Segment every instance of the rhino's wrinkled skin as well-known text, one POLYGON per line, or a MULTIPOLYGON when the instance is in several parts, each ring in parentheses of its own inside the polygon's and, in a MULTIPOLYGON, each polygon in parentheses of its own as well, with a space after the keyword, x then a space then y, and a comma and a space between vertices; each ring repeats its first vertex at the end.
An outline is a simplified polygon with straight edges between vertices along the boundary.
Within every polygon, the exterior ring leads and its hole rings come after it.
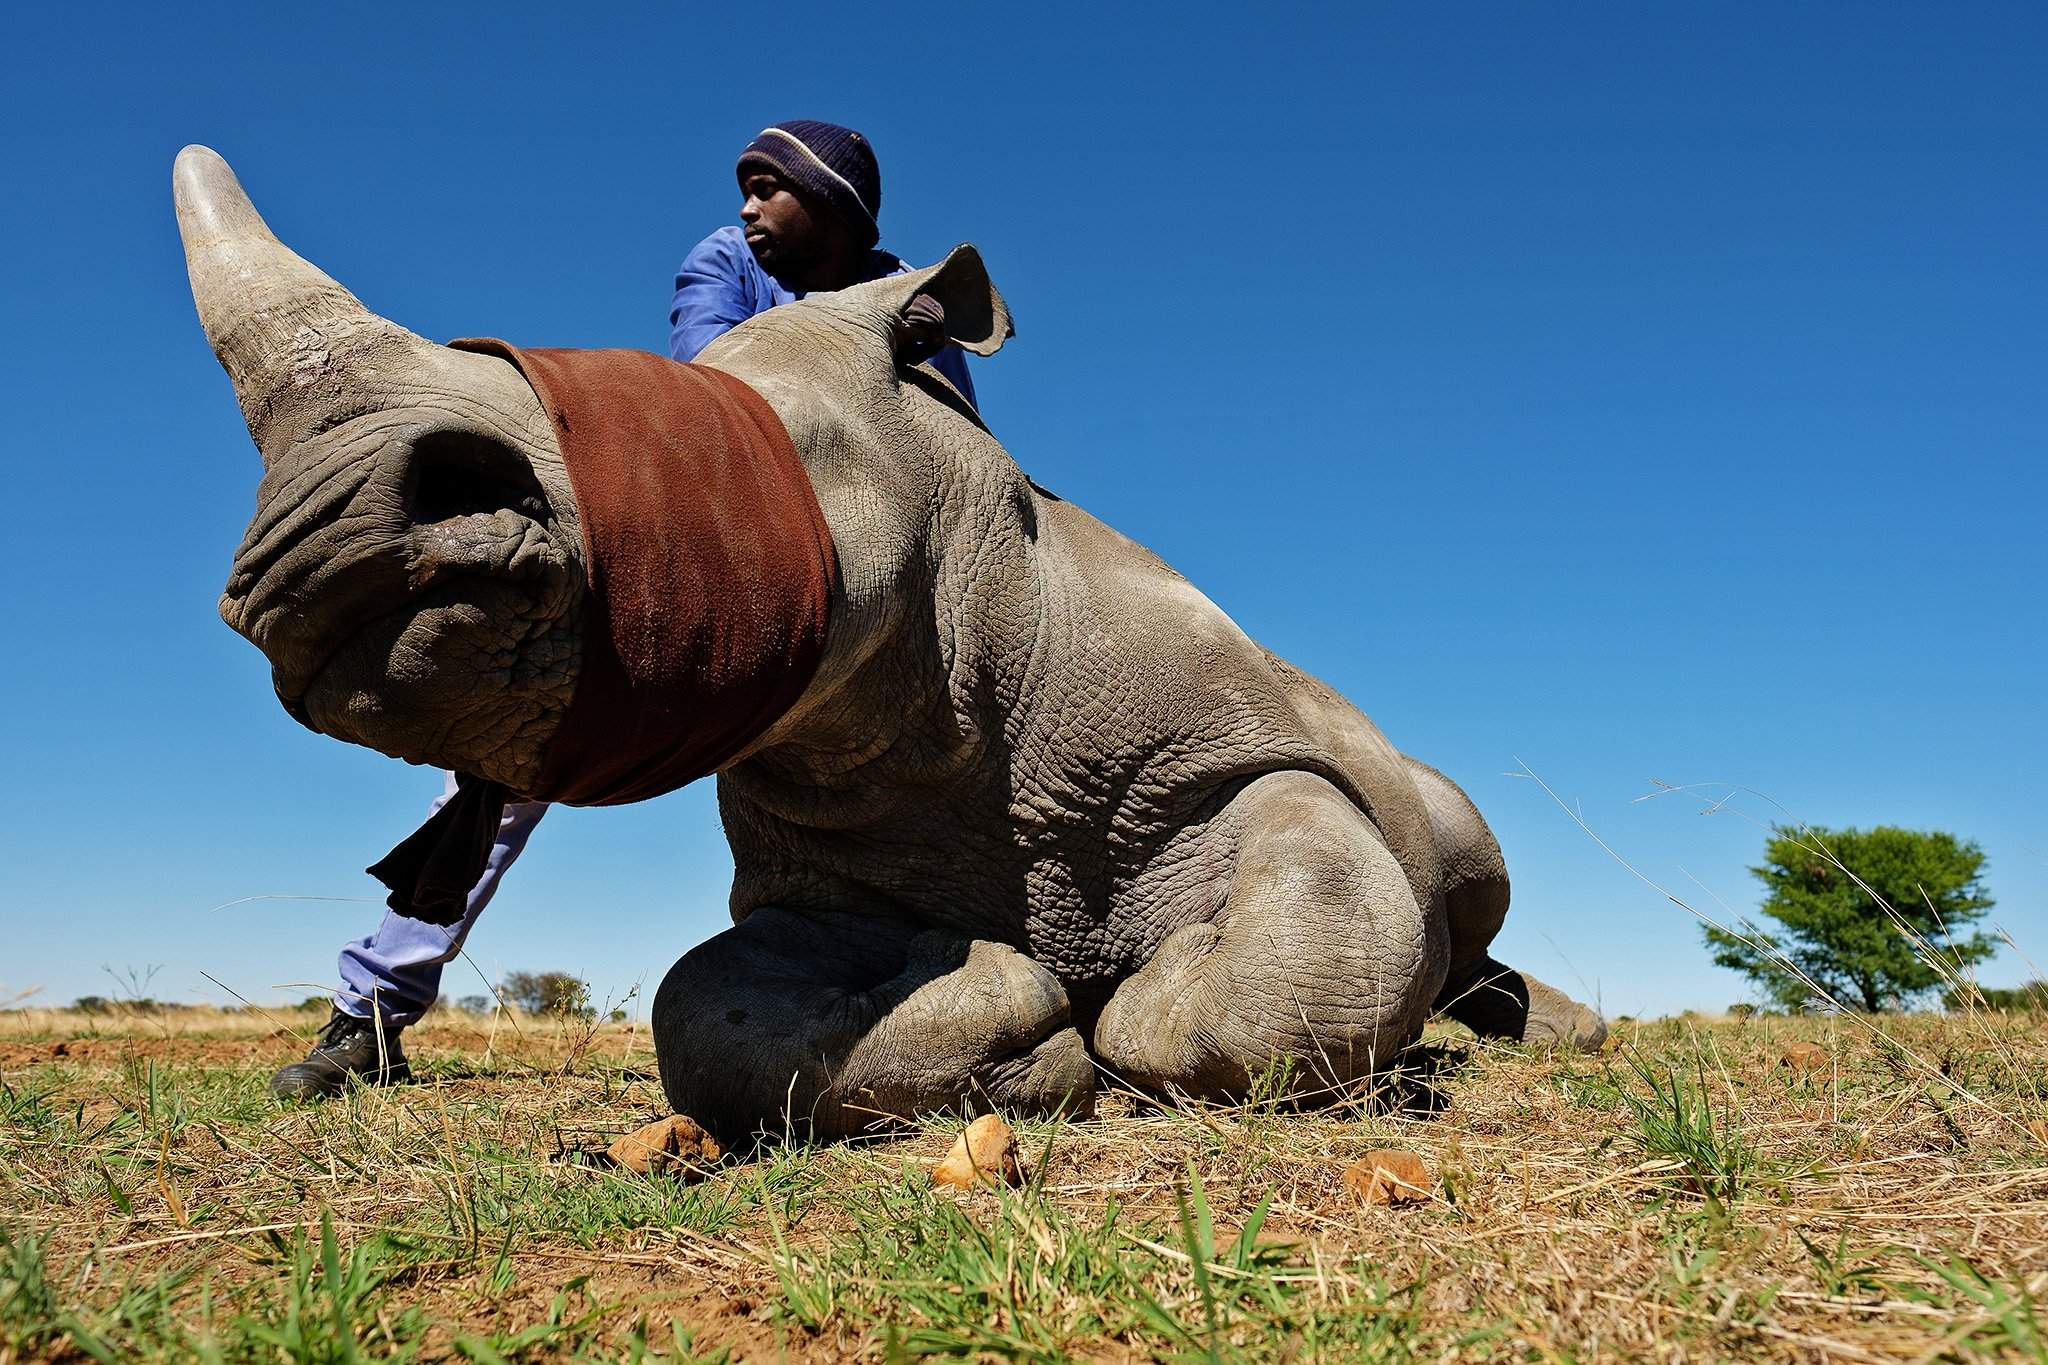
MULTIPOLYGON (((1437 1008, 1490 1035, 1597 1045, 1605 1028, 1591 1011, 1486 956, 1509 901, 1500 851, 1482 819, 1451 781, 1395 750, 1363 713, 1268 652, 1156 556, 1032 483, 940 378, 897 361, 905 308, 921 292, 943 304, 949 336, 984 355, 1009 335, 1008 314, 970 247, 936 267, 775 309, 736 328, 700 358, 751 383, 781 415, 814 485, 842 561, 826 659, 798 705, 719 775, 719 799, 736 864, 731 928, 685 954, 663 981, 652 1012, 663 1082, 672 1104, 730 1140, 792 1124, 829 1138, 889 1117, 976 1101, 1029 1110, 1088 1106, 1100 1070, 1146 1088, 1230 1097, 1283 1061, 1301 1091, 1346 1084, 1385 1069, 1437 1008)), ((313 728, 405 758, 498 778, 516 788, 531 777, 575 686, 583 573, 574 498, 540 403, 504 361, 435 347, 376 316, 272 238, 217 155, 192 147, 174 175, 196 300, 268 466, 221 611, 270 657, 284 704, 313 728)))

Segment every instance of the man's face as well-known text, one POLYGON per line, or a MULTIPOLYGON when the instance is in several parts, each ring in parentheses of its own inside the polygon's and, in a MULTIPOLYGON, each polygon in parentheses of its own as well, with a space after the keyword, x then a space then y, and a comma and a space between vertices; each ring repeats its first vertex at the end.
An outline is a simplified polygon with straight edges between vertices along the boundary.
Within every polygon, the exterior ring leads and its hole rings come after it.
POLYGON ((748 247, 761 266, 773 275, 797 274, 828 258, 840 234, 827 215, 803 201, 780 177, 767 168, 749 167, 740 184, 744 200, 739 214, 748 247))

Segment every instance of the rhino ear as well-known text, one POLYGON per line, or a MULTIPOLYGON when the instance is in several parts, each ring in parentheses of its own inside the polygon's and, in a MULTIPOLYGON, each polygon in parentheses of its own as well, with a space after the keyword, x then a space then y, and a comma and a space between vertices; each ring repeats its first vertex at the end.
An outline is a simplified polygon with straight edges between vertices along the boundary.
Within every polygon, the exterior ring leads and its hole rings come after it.
POLYGON ((980 356, 993 355, 1014 332, 1009 310, 989 278, 977 249, 968 243, 956 246, 940 264, 892 278, 898 318, 896 341, 899 354, 931 351, 947 341, 980 356))

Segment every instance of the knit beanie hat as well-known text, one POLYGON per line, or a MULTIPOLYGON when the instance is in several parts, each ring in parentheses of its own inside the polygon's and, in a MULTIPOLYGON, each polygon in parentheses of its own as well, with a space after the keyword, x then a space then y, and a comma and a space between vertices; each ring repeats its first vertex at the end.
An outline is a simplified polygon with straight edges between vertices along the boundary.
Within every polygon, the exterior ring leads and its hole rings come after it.
POLYGON ((742 152, 735 170, 743 184, 749 165, 765 165, 802 194, 827 206, 839 217, 863 249, 874 247, 879 239, 878 219, 881 189, 879 167, 870 143, 860 132, 835 124, 812 120, 789 120, 763 130, 742 152))

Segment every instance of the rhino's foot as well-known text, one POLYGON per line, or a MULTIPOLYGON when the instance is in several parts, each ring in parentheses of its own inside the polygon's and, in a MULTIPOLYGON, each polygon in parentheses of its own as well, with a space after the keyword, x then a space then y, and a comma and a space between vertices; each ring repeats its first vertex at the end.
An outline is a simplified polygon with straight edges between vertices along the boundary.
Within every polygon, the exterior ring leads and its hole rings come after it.
POLYGON ((1387 1069, 1419 1032, 1445 961, 1443 930, 1420 911, 1403 871, 1365 817, 1327 781, 1304 773, 1286 771, 1257 779, 1234 799, 1227 814, 1237 824, 1238 844, 1222 909, 1213 922, 1185 926, 1168 936, 1145 965, 1118 987, 1095 1027, 1095 1050, 1109 1072, 1140 1087, 1218 1099, 1240 1098, 1277 1079, 1286 1092, 1307 1097, 1338 1090, 1387 1069))
MULTIPOLYGON (((988 1062, 971 1077, 972 1096, 978 1107, 1002 1109, 1009 1112, 1041 1115, 1059 1113, 1082 1118, 1093 1114, 1097 1071, 1079 1032, 1070 1025, 1059 1028, 1025 1051, 988 1062)), ((934 1106, 915 1106, 928 1110, 934 1106)))
POLYGON ((887 918, 763 909, 693 950, 672 968, 656 995, 652 1023, 663 1086, 670 1103, 730 1144, 745 1144, 759 1134, 829 1140, 939 1110, 990 1106, 1023 1113, 1092 1112, 1095 1074, 1058 981, 1044 967, 1001 943, 960 939, 887 918))
POLYGON ((1589 1052, 1599 1050, 1607 1035, 1606 1023, 1597 1012, 1535 978, 1486 957, 1454 976, 1440 995, 1436 1007, 1483 1037, 1502 1038, 1510 1041, 1572 1047, 1589 1052))

